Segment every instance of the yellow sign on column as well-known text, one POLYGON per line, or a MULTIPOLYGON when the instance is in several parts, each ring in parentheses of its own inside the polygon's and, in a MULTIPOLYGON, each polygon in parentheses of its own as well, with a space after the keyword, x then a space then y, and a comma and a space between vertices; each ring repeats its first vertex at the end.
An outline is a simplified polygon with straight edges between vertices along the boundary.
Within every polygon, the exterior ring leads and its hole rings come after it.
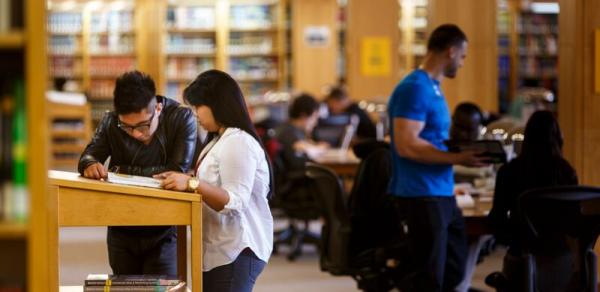
POLYGON ((595 53, 594 59, 595 57, 595 66, 594 71, 595 69, 594 84, 595 92, 596 94, 600 94, 600 29, 596 29, 595 32, 595 45, 594 49, 595 53))
POLYGON ((387 37, 364 37, 361 42, 361 49, 360 53, 361 63, 361 74, 365 76, 377 77, 378 76, 389 76, 391 73, 391 40, 387 37))

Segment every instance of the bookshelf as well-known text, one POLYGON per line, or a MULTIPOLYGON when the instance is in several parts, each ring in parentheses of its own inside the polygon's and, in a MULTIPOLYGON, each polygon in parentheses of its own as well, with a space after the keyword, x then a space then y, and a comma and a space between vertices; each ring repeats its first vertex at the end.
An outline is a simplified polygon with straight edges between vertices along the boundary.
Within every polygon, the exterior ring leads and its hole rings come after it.
POLYGON ((514 1, 504 0, 498 0, 497 15, 498 50, 498 103, 500 113, 506 113, 516 90, 513 75, 514 77, 514 54, 516 50, 513 45, 515 43, 514 28, 514 1))
POLYGON ((55 5, 48 15, 48 21, 47 25, 48 35, 49 75, 50 78, 62 78, 75 81, 78 87, 82 88, 84 84, 83 65, 83 59, 84 55, 83 48, 83 17, 81 5, 61 5, 61 3, 55 5))
POLYGON ((416 0, 414 1, 400 1, 400 19, 399 23, 400 33, 400 45, 399 49, 400 63, 400 76, 404 76, 420 65, 426 53, 427 49, 428 10, 429 0, 416 0))
POLYGON ((86 92, 92 108, 92 120, 96 123, 100 120, 104 112, 113 107, 105 101, 112 100, 112 93, 115 79, 122 73, 137 68, 137 41, 135 9, 135 1, 73 1, 51 0, 48 7, 48 34, 49 74, 50 78, 61 77, 74 82, 79 90, 86 92))
POLYGON ((216 24, 217 18, 216 1, 209 1, 200 3, 189 1, 181 1, 177 2, 169 2, 166 11, 165 39, 166 63, 166 96, 180 99, 183 90, 199 73, 216 67, 217 48, 217 35, 216 24))
POLYGON ((262 99, 266 92, 284 88, 288 82, 285 60, 286 56, 284 15, 286 0, 234 0, 230 1, 214 0, 173 0, 166 3, 163 33, 164 46, 163 50, 164 68, 160 78, 165 94, 169 97, 180 99, 184 88, 201 72, 215 68, 229 72, 239 83, 247 99, 252 102, 262 99))
POLYGON ((88 30, 86 32, 88 57, 86 74, 90 77, 86 84, 87 92, 92 106, 95 110, 92 119, 96 124, 102 117, 104 111, 112 109, 112 104, 109 108, 106 101, 111 101, 116 78, 124 72, 136 69, 136 38, 134 1, 105 2, 104 5, 94 5, 96 2, 88 2, 84 16, 88 30))
POLYGON ((526 7, 517 15, 516 30, 518 40, 515 45, 517 48, 517 66, 518 70, 517 87, 543 87, 551 91, 557 96, 558 74, 558 14, 546 13, 536 13, 526 7))
POLYGON ((254 2, 244 1, 235 1, 231 3, 229 14, 229 37, 227 52, 229 56, 228 71, 239 83, 247 98, 252 104, 262 99, 266 92, 280 89, 285 81, 285 75, 282 71, 285 61, 285 42, 280 36, 285 33, 280 31, 283 27, 284 7, 277 1, 258 1, 254 2))
POLYGON ((0 198, 0 256, 6 264, 0 266, 0 291, 46 291, 48 286, 39 285, 47 273, 47 266, 43 264, 47 255, 45 251, 46 218, 45 209, 47 143, 44 96, 48 78, 47 72, 39 68, 46 68, 48 62, 46 51, 46 0, 13 0, 9 2, 11 13, 0 13, 0 22, 10 23, 9 30, 0 30, 0 94, 2 102, 0 113, 0 134, 2 138, 0 166, 0 198), (6 206, 16 204, 18 210, 6 211, 6 206))
POLYGON ((85 147, 90 140, 92 131, 91 126, 91 112, 89 104, 81 105, 73 105, 50 103, 48 113, 50 128, 50 137, 51 141, 50 146, 50 165, 51 169, 71 171, 76 171, 79 158, 85 147))

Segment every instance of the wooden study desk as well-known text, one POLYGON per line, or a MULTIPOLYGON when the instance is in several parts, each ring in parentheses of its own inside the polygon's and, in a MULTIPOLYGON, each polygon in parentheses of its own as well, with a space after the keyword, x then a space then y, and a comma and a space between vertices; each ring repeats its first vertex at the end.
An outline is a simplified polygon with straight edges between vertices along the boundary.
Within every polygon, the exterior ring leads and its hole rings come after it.
POLYGON ((353 179, 357 172, 360 159, 356 157, 352 151, 341 152, 337 151, 339 149, 330 149, 331 151, 326 152, 319 156, 311 157, 316 163, 323 165, 332 169, 339 176, 343 178, 351 178, 353 179))
MULTIPOLYGON (((48 230, 49 236, 48 248, 49 252, 48 260, 50 279, 48 291, 57 292, 59 288, 59 268, 58 255, 59 227, 88 226, 149 226, 164 225, 191 226, 191 274, 193 292, 199 292, 202 288, 202 213, 201 196, 197 194, 178 192, 141 187, 113 184, 106 182, 83 178, 78 173, 57 171, 49 171, 48 215, 48 230)), ((178 241, 178 274, 187 278, 186 261, 186 243, 185 228, 179 228, 178 241)))

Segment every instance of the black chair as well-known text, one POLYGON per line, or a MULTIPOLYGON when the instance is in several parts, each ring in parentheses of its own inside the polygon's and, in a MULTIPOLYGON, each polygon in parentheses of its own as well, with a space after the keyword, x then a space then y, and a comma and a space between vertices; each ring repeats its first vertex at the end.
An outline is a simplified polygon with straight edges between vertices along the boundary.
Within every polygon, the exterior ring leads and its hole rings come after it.
POLYGON ((298 258, 302 253, 302 249, 304 244, 318 245, 319 240, 319 236, 309 230, 310 221, 318 219, 320 215, 313 197, 306 185, 308 179, 303 171, 294 171, 288 170, 280 152, 272 158, 272 162, 275 180, 275 195, 271 201, 270 206, 274 217, 285 218, 289 220, 288 226, 282 230, 275 231, 274 238, 274 247, 273 252, 277 254, 281 245, 289 246, 290 250, 287 256, 288 260, 292 261, 298 258))
POLYGON ((600 188, 580 186, 568 186, 537 189, 523 193, 519 198, 517 209, 518 220, 523 228, 520 231, 521 255, 515 255, 507 254, 504 260, 503 270, 489 275, 486 279, 486 283, 500 291, 552 292, 553 291, 597 291, 597 276, 596 257, 593 248, 600 231, 600 188))
MULTIPOLYGON (((397 280, 402 278, 403 270, 399 263, 406 245, 401 241, 386 243, 380 243, 365 249, 357 249, 352 241, 356 239, 350 215, 341 182, 337 175, 330 169, 321 165, 309 163, 306 171, 307 175, 311 180, 309 185, 312 189, 324 220, 319 247, 320 257, 320 266, 322 271, 326 271, 333 275, 347 275, 355 279, 360 289, 367 291, 388 291, 397 285, 397 280)), ((379 226, 374 225, 371 230, 378 230, 379 226)))

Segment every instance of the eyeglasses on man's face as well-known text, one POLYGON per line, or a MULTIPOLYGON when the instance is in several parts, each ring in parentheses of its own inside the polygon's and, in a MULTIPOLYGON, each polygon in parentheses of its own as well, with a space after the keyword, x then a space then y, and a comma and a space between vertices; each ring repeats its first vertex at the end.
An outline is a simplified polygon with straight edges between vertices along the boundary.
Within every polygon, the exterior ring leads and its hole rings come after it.
POLYGON ((131 134, 135 131, 137 131, 141 133, 148 133, 150 129, 152 121, 155 115, 156 111, 153 111, 153 112, 149 119, 145 121, 143 121, 136 125, 135 126, 129 125, 125 123, 120 120, 118 120, 118 127, 124 131, 131 134))

